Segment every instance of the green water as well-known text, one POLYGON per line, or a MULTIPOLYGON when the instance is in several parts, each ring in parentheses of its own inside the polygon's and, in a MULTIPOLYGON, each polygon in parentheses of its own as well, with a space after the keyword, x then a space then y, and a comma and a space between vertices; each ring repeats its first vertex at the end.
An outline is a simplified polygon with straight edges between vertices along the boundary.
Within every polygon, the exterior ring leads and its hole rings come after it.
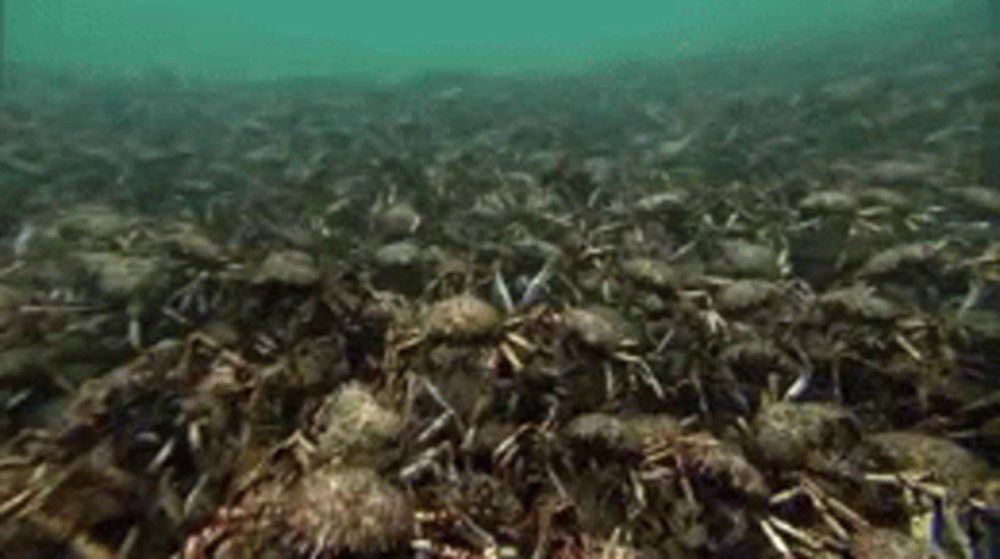
POLYGON ((469 70, 482 72, 569 71, 620 60, 668 59, 711 51, 778 51, 801 48, 826 39, 868 40, 881 34, 904 31, 914 17, 946 18, 975 9, 979 0, 625 0, 610 2, 570 0, 481 2, 451 0, 346 2, 333 0, 7 0, 8 56, 12 64, 130 74, 163 67, 187 76, 242 78, 350 74, 391 79, 430 69, 469 70))

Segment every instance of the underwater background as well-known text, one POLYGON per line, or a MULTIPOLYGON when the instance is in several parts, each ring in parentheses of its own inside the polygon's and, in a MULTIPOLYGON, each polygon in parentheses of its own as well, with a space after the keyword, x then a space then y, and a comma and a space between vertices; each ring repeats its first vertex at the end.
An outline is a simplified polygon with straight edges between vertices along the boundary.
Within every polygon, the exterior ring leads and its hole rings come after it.
POLYGON ((957 20, 973 25, 980 21, 985 2, 973 0, 823 0, 681 0, 677 1, 625 0, 618 2, 552 0, 544 3, 521 0, 486 3, 440 0, 409 2, 386 0, 358 3, 311 0, 271 1, 122 0, 8 0, 9 57, 13 62, 87 71, 141 72, 154 68, 168 68, 182 75, 236 78, 361 74, 376 78, 395 78, 430 69, 500 72, 531 71, 563 72, 621 60, 665 60, 712 50, 754 52, 773 55, 830 39, 864 41, 875 50, 887 34, 905 33, 915 18, 944 25, 957 20))

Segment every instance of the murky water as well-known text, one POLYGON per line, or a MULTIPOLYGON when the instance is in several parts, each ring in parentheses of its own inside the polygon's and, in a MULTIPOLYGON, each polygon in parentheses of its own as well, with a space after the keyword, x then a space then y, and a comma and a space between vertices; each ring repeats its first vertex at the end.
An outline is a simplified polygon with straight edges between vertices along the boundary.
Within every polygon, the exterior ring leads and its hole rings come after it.
POLYGON ((558 0, 541 4, 522 0, 484 5, 448 0, 414 3, 383 1, 351 6, 315 0, 297 0, 293 3, 174 0, 108 0, 98 3, 81 0, 8 0, 10 58, 15 62, 133 73, 164 66, 182 74, 218 76, 261 77, 363 73, 377 78, 403 76, 430 69, 518 72, 528 70, 560 72, 623 59, 670 59, 713 50, 778 51, 798 48, 813 41, 836 38, 867 41, 871 49, 879 49, 883 34, 906 33, 914 18, 932 18, 940 24, 954 18, 974 18, 984 10, 983 2, 944 0, 867 2, 859 0, 814 3, 803 0, 733 0, 660 2, 637 0, 618 2, 574 2, 558 0))

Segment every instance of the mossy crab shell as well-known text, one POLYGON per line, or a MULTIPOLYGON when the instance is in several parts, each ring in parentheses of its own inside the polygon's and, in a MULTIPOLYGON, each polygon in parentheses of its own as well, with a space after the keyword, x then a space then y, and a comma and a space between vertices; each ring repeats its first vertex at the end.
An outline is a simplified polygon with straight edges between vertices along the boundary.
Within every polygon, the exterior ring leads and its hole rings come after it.
POLYGON ((76 255, 72 262, 81 270, 82 274, 100 294, 113 300, 128 301, 139 300, 165 288, 167 284, 170 270, 170 262, 160 258, 129 255, 111 251, 107 252, 83 252, 76 255))
POLYGON ((735 277, 748 278, 775 279, 781 275, 781 268, 779 264, 779 255, 771 248, 765 245, 755 243, 742 239, 733 239, 720 242, 717 247, 718 253, 711 267, 711 271, 735 277))
POLYGON ((323 403, 313 419, 317 450, 322 459, 332 459, 342 464, 377 466, 386 453, 394 448, 405 427, 405 422, 402 416, 394 410, 382 404, 368 388, 357 382, 351 382, 342 386, 323 403))
POLYGON ((461 341, 485 337, 497 331, 501 324, 502 318, 498 310, 488 303, 472 295, 466 294, 443 299, 431 305, 422 315, 421 332, 432 339, 461 341))
POLYGON ((646 442, 650 437, 667 433, 681 433, 680 423, 675 417, 664 414, 644 414, 621 417, 604 413, 585 413, 577 416, 563 427, 562 432, 573 444, 581 450, 620 453, 638 456, 642 454, 646 442))
POLYGON ((981 215, 987 217, 994 217, 1000 214, 1000 193, 993 188, 972 186, 968 187, 955 189, 952 193, 957 203, 961 204, 966 210, 975 215, 981 215))
POLYGON ((457 479, 449 481, 443 489, 447 507, 465 511, 482 527, 495 531, 514 524, 524 518, 525 508, 508 482, 488 474, 477 472, 466 472, 458 475, 457 479))
POLYGON ((858 191, 858 203, 870 212, 872 208, 885 208, 890 211, 899 214, 905 213, 912 209, 914 205, 914 201, 912 197, 907 196, 899 191, 894 189, 883 187, 870 187, 858 191))
POLYGON ((937 267, 943 263, 940 259, 945 246, 944 242, 916 242, 896 246, 874 254, 865 262, 858 274, 863 277, 883 277, 900 274, 906 269, 916 266, 926 265, 937 267))
POLYGON ((621 262, 620 267, 625 277, 642 287, 655 290, 667 290, 679 288, 683 282, 683 276, 681 272, 669 264, 660 260, 644 257, 633 257, 621 262))
POLYGON ((840 215, 847 216, 854 213, 858 205, 857 197, 848 192, 837 190, 822 190, 807 195, 798 204, 799 211, 805 216, 836 216, 840 215))
POLYGON ((963 496, 968 496, 980 490, 984 482, 989 479, 990 469, 986 462, 965 448, 951 440, 915 432, 889 431, 868 436, 851 455, 852 460, 864 470, 878 472, 886 470, 924 472, 932 474, 936 480, 943 482, 963 496))
POLYGON ((320 387, 340 378, 345 378, 348 374, 349 367, 346 355, 345 340, 338 336, 332 335, 322 337, 306 338, 294 346, 290 355, 291 369, 295 376, 289 381, 305 389, 314 389, 320 387))
POLYGON ((225 249, 210 238, 205 231, 195 224, 187 222, 177 222, 168 225, 161 241, 170 251, 180 257, 207 263, 223 263, 227 258, 225 249))
POLYGON ((788 402, 777 402, 763 406, 754 421, 755 446, 765 461, 777 468, 798 468, 804 466, 818 452, 842 453, 861 440, 861 426, 859 420, 847 410, 832 404, 813 402, 798 403, 788 402))
POLYGON ((641 214, 661 214, 666 213, 681 214, 688 209, 690 197, 686 191, 678 189, 672 189, 665 191, 646 195, 636 200, 632 207, 637 212, 641 214))
POLYGON ((611 354, 621 349, 637 344, 637 339, 632 327, 625 318, 613 309, 601 306, 590 306, 583 308, 569 308, 559 313, 555 318, 556 324, 570 337, 577 340, 587 347, 600 352, 611 354))
POLYGON ((263 531, 276 536, 302 553, 316 557, 342 553, 361 554, 374 554, 403 549, 412 535, 414 511, 410 500, 404 492, 387 482, 371 469, 329 464, 308 473, 288 487, 278 487, 258 497, 243 510, 260 512, 262 519, 261 524, 248 523, 233 535, 237 540, 242 536, 252 538, 263 531))
POLYGON ((729 282, 719 288, 715 301, 718 310, 725 312, 740 312, 764 305, 778 296, 782 290, 778 284, 766 280, 750 279, 746 279, 729 282))
POLYGON ((374 232, 389 239, 396 239, 414 234, 419 227, 422 221, 420 214, 407 202, 399 202, 373 210, 371 217, 371 224, 374 232))
POLYGON ((115 238, 130 231, 134 226, 137 220, 129 217, 108 206, 93 204, 81 204, 70 208, 53 222, 51 229, 59 237, 63 239, 72 239, 87 246, 109 246, 115 238))
POLYGON ((711 485, 760 502, 766 501, 771 493, 766 479, 756 466, 747 459, 740 445, 719 439, 706 431, 688 433, 672 432, 660 432, 646 438, 644 445, 644 458, 643 467, 655 469, 665 465, 676 468, 683 466, 690 473, 703 480, 711 481, 711 485))
POLYGON ((253 277, 253 283, 260 284, 273 284, 297 287, 307 287, 316 284, 321 278, 321 273, 313 257, 304 251, 288 249, 270 252, 259 265, 253 277))
POLYGON ((854 285, 826 292, 818 298, 819 305, 828 312, 848 318, 857 318, 876 321, 888 321, 898 318, 903 315, 903 310, 895 303, 877 294, 873 287, 860 283, 854 285))

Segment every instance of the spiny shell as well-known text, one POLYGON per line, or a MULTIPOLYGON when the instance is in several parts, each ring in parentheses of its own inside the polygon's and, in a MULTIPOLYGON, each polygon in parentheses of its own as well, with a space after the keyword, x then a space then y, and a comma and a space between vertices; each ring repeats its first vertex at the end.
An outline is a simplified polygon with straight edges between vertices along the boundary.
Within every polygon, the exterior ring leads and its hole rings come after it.
POLYGON ((917 264, 932 260, 939 254, 942 247, 941 243, 920 242, 901 245, 880 252, 871 257, 862 268, 860 272, 862 276, 869 276, 886 274, 894 271, 903 266, 917 264))
POLYGON ((779 402, 763 407, 755 419, 756 444, 766 460, 776 466, 784 468, 796 468, 802 466, 810 454, 816 451, 843 451, 861 439, 860 423, 849 411, 831 404, 779 402))
POLYGON ((987 215, 1000 215, 1000 192, 996 188, 976 187, 968 187, 958 189, 953 192, 956 198, 975 212, 980 212, 987 215))
POLYGON ((716 264, 719 271, 741 277, 776 278, 780 273, 777 253, 769 247, 740 239, 724 241, 719 244, 720 254, 716 264))
POLYGON ((481 526, 489 530, 497 530, 514 524, 523 518, 524 508, 512 490, 510 484, 489 474, 471 472, 459 475, 458 479, 448 483, 447 492, 449 505, 467 513, 481 526))
POLYGON ((346 468, 335 465, 328 465, 307 475, 294 486, 288 500, 289 510, 285 513, 288 525, 296 540, 305 552, 333 552, 370 553, 385 552, 401 548, 408 543, 413 525, 413 508, 403 492, 381 479, 375 471, 365 468, 346 468))
POLYGON ((780 292, 777 284, 764 280, 752 280, 738 280, 723 286, 719 291, 716 298, 716 306, 723 311, 738 311, 763 304, 774 297, 780 292))
POLYGON ((747 459, 739 446, 723 442, 716 446, 710 448, 701 460, 700 469, 706 474, 734 490, 739 491, 753 498, 766 499, 770 496, 770 490, 766 480, 754 464, 747 459))
POLYGON ((880 206, 884 206, 900 212, 908 210, 913 206, 913 200, 896 190, 882 187, 873 187, 862 190, 858 192, 858 200, 862 205, 869 206, 873 205, 880 206))
POLYGON ((630 324, 616 311, 609 308, 597 306, 593 306, 586 308, 570 308, 559 314, 559 323, 570 333, 591 348, 610 353, 618 349, 629 341, 632 334, 630 324))
POLYGON ((825 309, 852 317, 856 317, 871 320, 891 320, 902 315, 902 311, 896 304, 876 294, 874 289, 864 284, 856 284, 851 286, 828 292, 819 297, 818 301, 825 309))
POLYGON ((298 343, 293 349, 291 357, 295 373, 295 380, 304 388, 317 387, 328 381, 336 366, 341 364, 344 357, 344 344, 342 339, 336 336, 308 338, 298 343))
POLYGON ((162 262, 154 258, 131 256, 110 252, 92 252, 77 255, 78 261, 82 263, 85 272, 95 280, 97 288, 106 296, 118 299, 129 299, 164 282, 162 262))
POLYGON ((747 339, 729 344, 721 354, 722 359, 736 370, 740 374, 763 374, 776 370, 787 372, 797 371, 800 366, 775 341, 769 338, 752 337, 747 339))
POLYGON ((202 230, 192 223, 178 223, 173 226, 173 230, 165 236, 165 242, 170 249, 181 256, 187 257, 206 262, 220 262, 225 260, 225 253, 222 247, 209 238, 202 230))
POLYGON ((634 206, 635 210, 641 212, 652 213, 668 211, 675 211, 684 209, 688 199, 686 192, 679 190, 669 190, 671 191, 662 192, 645 196, 639 199, 634 206))
POLYGON ((915 185, 925 183, 930 176, 933 170, 929 165, 917 162, 901 160, 886 160, 872 164, 867 173, 867 178, 875 183, 885 185, 915 185))
POLYGON ((351 382, 341 387, 321 408, 317 417, 317 441, 320 452, 326 457, 357 465, 363 461, 379 460, 378 451, 385 450, 396 442, 402 432, 405 423, 402 417, 393 410, 382 405, 375 397, 368 388, 357 382, 351 382))
POLYGON ((450 339, 464 339, 480 337, 490 334, 500 325, 501 315, 494 307, 482 300, 472 295, 460 295, 436 302, 425 313, 423 325, 426 333, 431 336, 450 339))
POLYGON ((414 234, 421 223, 421 217, 409 203, 397 203, 375 213, 373 223, 376 233, 392 238, 414 234))
POLYGON ((647 453, 651 452, 666 457, 673 462, 682 462, 700 477, 711 480, 718 485, 756 499, 765 499, 769 497, 770 490, 764 477, 760 472, 745 456, 740 446, 720 440, 706 431, 682 435, 675 433, 660 433, 648 438, 647 453))
POLYGON ((302 251, 296 250, 278 250, 270 253, 260 265, 255 278, 256 283, 273 283, 301 287, 312 285, 319 281, 321 275, 312 256, 302 251))
POLYGON ((621 264, 621 268, 626 277, 640 285, 655 289, 668 289, 678 287, 681 278, 677 270, 665 262, 651 258, 638 257, 625 260, 621 264))
POLYGON ((594 445, 600 448, 611 449, 625 447, 626 429, 623 421, 616 416, 603 413, 588 413, 579 415, 563 427, 563 433, 572 441, 588 445, 594 445))
POLYGON ((861 466, 873 466, 877 469, 891 468, 933 473, 937 479, 966 494, 976 489, 989 476, 989 467, 984 461, 963 447, 948 439, 912 432, 893 431, 875 434, 866 438, 863 445, 856 451, 855 458, 866 462, 861 466))
POLYGON ((603 413, 588 413, 577 416, 563 428, 563 433, 572 441, 587 447, 616 452, 641 453, 645 443, 650 437, 667 433, 680 433, 681 429, 678 422, 674 417, 663 414, 627 416, 622 417, 603 413))
POLYGON ((76 238, 83 237, 98 240, 110 240, 114 237, 127 231, 131 225, 130 220, 109 206, 84 204, 72 208, 54 223, 54 229, 64 238, 76 238))
POLYGON ((409 266, 418 263, 421 256, 421 251, 420 246, 411 241, 403 240, 381 246, 375 253, 374 257, 376 262, 379 266, 386 267, 409 266))
POLYGON ((809 194, 799 202, 799 210, 805 214, 814 215, 825 215, 848 214, 852 213, 855 209, 857 205, 857 199, 849 193, 839 190, 824 190, 809 194))

